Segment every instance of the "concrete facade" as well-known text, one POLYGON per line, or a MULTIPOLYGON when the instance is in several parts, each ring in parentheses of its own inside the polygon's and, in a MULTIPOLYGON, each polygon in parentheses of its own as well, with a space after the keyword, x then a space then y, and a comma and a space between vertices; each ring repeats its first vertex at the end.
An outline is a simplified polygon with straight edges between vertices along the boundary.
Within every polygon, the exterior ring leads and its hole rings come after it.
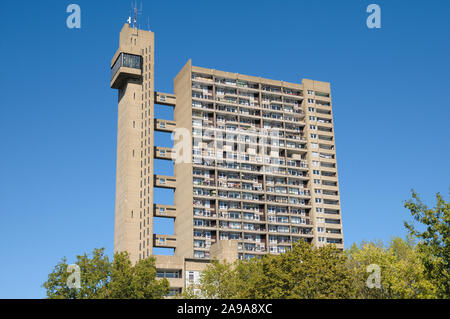
POLYGON ((111 63, 111 87, 119 90, 118 99, 117 179, 116 188, 115 251, 128 251, 133 262, 152 255, 153 247, 172 248, 175 256, 156 256, 159 276, 168 278, 175 294, 198 279, 199 274, 213 258, 230 262, 239 259, 248 259, 269 253, 278 254, 289 250, 296 241, 305 241, 317 246, 331 244, 343 249, 343 238, 330 83, 304 79, 298 84, 192 66, 190 59, 174 79, 174 94, 154 92, 154 32, 131 28, 127 23, 120 33, 119 47, 111 63), (158 235, 153 228, 153 216, 174 219, 174 235, 158 235), (153 187, 174 188, 174 206, 158 204, 153 198, 153 187), (174 161, 174 176, 154 175, 154 158, 174 161), (174 137, 174 148, 154 147, 154 131, 172 133, 174 137), (154 118, 154 103, 174 107, 174 121, 154 118))

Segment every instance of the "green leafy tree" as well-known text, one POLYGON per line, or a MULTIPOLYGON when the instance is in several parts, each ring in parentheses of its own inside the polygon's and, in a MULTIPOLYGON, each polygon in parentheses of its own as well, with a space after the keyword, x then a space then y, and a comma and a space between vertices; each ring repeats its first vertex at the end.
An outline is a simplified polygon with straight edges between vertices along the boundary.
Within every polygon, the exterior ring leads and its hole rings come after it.
POLYGON ((237 262, 235 269, 236 283, 236 298, 247 299, 256 298, 259 287, 259 283, 264 279, 263 268, 263 264, 261 260, 257 258, 251 258, 253 259, 237 262))
POLYGON ((152 257, 139 260, 134 266, 132 265, 127 252, 122 252, 120 253, 116 253, 112 267, 111 276, 111 280, 109 284, 106 288, 105 298, 136 299, 153 299, 162 298, 168 293, 169 285, 167 279, 157 280, 156 275, 155 259, 152 257))
POLYGON ((46 289, 47 297, 51 299, 83 299, 102 298, 105 291, 105 287, 109 284, 111 269, 111 264, 108 257, 104 253, 104 248, 94 250, 91 258, 86 254, 77 256, 75 264, 77 264, 80 268, 80 279, 81 289, 69 288, 67 282, 71 274, 68 269, 67 259, 65 257, 54 267, 52 272, 48 276, 48 280, 42 285, 46 289))
POLYGON ((212 261, 202 273, 198 285, 190 285, 183 296, 186 298, 195 298, 218 299, 224 299, 235 298, 237 293, 236 288, 236 273, 233 264, 226 262, 221 263, 217 259, 212 261))
POLYGON ((200 294, 192 284, 188 286, 187 286, 182 293, 176 295, 175 298, 180 299, 199 299, 203 297, 200 294))
POLYGON ((353 296, 350 271, 346 265, 346 256, 332 245, 319 248, 315 248, 308 244, 303 242, 295 245, 291 251, 278 255, 266 255, 259 259, 255 258, 248 261, 239 261, 234 264, 222 263, 215 261, 202 273, 196 296, 202 296, 206 298, 261 298, 265 299, 276 298, 347 298, 353 296))
POLYGON ((254 281, 256 286, 251 288, 256 293, 251 297, 256 298, 292 298, 296 299, 339 298, 349 298, 353 297, 351 273, 346 264, 347 259, 344 253, 331 245, 316 248, 304 242, 300 242, 294 246, 292 250, 283 254, 277 255, 267 255, 261 259, 262 269, 259 273, 260 274, 254 281))
POLYGON ((414 236, 419 240, 418 247, 422 253, 423 263, 428 272, 428 277, 437 285, 439 293, 438 294, 439 298, 450 298, 450 202, 446 202, 438 192, 436 195, 436 207, 432 209, 423 204, 416 192, 412 189, 412 198, 404 203, 405 208, 409 209, 415 222, 421 224, 417 226, 412 223, 405 222, 405 226, 408 230, 410 235, 414 236))
POLYGON ((436 298, 436 287, 431 281, 427 279, 426 270, 421 259, 421 254, 416 248, 413 241, 410 239, 406 241, 398 237, 391 240, 390 244, 387 248, 380 242, 373 243, 369 242, 363 242, 359 248, 355 243, 348 251, 349 259, 349 266, 353 273, 352 276, 357 298, 370 299, 419 298, 436 298), (374 287, 370 288, 367 284, 368 277, 373 272, 367 272, 367 267, 373 264, 377 265, 380 270, 380 288, 374 287))
POLYGON ((84 299, 107 298, 131 298, 135 299, 144 298, 162 298, 167 294, 169 287, 168 281, 165 279, 160 280, 156 278, 155 258, 149 258, 138 261, 133 267, 127 252, 116 253, 112 264, 104 253, 104 248, 101 249, 94 249, 91 258, 86 254, 77 256, 75 264, 80 267, 80 288, 69 288, 67 282, 70 275, 66 258, 64 258, 54 267, 47 280, 43 285, 47 292, 47 297, 51 299, 84 299))

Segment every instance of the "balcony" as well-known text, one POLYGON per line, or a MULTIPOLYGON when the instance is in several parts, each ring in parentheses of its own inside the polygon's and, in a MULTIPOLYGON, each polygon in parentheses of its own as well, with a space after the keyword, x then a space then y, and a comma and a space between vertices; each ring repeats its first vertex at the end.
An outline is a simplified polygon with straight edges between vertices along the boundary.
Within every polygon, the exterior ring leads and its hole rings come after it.
POLYGON ((316 100, 316 104, 322 106, 328 106, 328 107, 330 106, 330 102, 326 101, 318 100, 316 100))
POLYGON ((209 93, 204 93, 194 92, 193 90, 192 94, 192 98, 199 99, 213 100, 212 93, 211 91, 211 93, 207 92, 209 93))
POLYGON ((208 75, 205 75, 193 73, 192 76, 192 80, 198 81, 209 82, 213 82, 213 80, 212 76, 208 75))
POLYGON ((287 95, 299 97, 302 97, 303 95, 303 91, 301 90, 296 90, 284 88, 283 91, 284 94, 287 95))
POLYGON ((217 216, 217 214, 215 212, 215 210, 209 209, 203 209, 195 208, 194 207, 193 212, 194 217, 211 218, 216 218, 217 216))

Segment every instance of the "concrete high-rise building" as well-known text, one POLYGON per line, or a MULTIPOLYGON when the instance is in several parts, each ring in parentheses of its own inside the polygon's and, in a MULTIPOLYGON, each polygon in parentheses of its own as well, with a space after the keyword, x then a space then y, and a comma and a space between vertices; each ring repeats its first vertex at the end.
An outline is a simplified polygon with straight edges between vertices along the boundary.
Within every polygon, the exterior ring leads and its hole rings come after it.
POLYGON ((120 34, 120 45, 111 62, 111 87, 118 90, 117 172, 115 226, 115 251, 128 251, 133 261, 151 256, 154 247, 173 248, 174 256, 156 256, 159 276, 168 278, 175 293, 194 281, 212 258, 232 260, 251 258, 267 253, 278 254, 289 250, 294 242, 302 240, 318 246, 332 243, 343 249, 343 238, 330 87, 329 83, 304 79, 301 84, 272 80, 193 66, 189 60, 175 78, 173 95, 154 91, 154 32, 133 28, 125 24, 120 34), (153 216, 174 219, 174 235, 160 235, 153 228, 153 216), (152 197, 155 186, 174 189, 174 206, 162 205, 152 197), (174 162, 174 176, 154 175, 154 159, 166 159, 174 162), (175 143, 173 148, 154 146, 154 131, 171 132, 175 143), (155 119, 154 104, 173 106, 174 120, 155 119))

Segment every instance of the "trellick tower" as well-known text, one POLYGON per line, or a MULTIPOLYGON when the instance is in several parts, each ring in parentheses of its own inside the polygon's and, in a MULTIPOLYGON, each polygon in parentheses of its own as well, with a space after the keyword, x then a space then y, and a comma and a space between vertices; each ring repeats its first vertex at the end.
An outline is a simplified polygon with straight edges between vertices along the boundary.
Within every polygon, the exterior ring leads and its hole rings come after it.
POLYGON ((296 241, 305 241, 317 246, 332 244, 344 249, 330 83, 304 79, 299 84, 193 66, 190 59, 174 79, 174 94, 154 91, 154 32, 137 29, 125 23, 121 31, 119 48, 111 61, 111 87, 118 90, 118 118, 115 231, 115 251, 128 251, 133 262, 152 255, 154 247, 174 249, 174 256, 157 256, 157 268, 161 277, 168 277, 173 289, 183 289, 213 257, 230 260, 254 258, 268 253, 277 254, 290 250, 296 241), (154 146, 154 131, 173 132, 179 129, 189 133, 189 149, 185 150, 189 160, 174 163, 174 176, 154 175, 154 159, 173 160, 176 148, 154 146), (153 216, 174 219, 174 235, 158 235, 153 228, 153 216), (160 205, 153 197, 155 187, 174 189, 174 205, 160 205), (155 103, 174 107, 173 120, 156 119, 154 115, 155 103))

